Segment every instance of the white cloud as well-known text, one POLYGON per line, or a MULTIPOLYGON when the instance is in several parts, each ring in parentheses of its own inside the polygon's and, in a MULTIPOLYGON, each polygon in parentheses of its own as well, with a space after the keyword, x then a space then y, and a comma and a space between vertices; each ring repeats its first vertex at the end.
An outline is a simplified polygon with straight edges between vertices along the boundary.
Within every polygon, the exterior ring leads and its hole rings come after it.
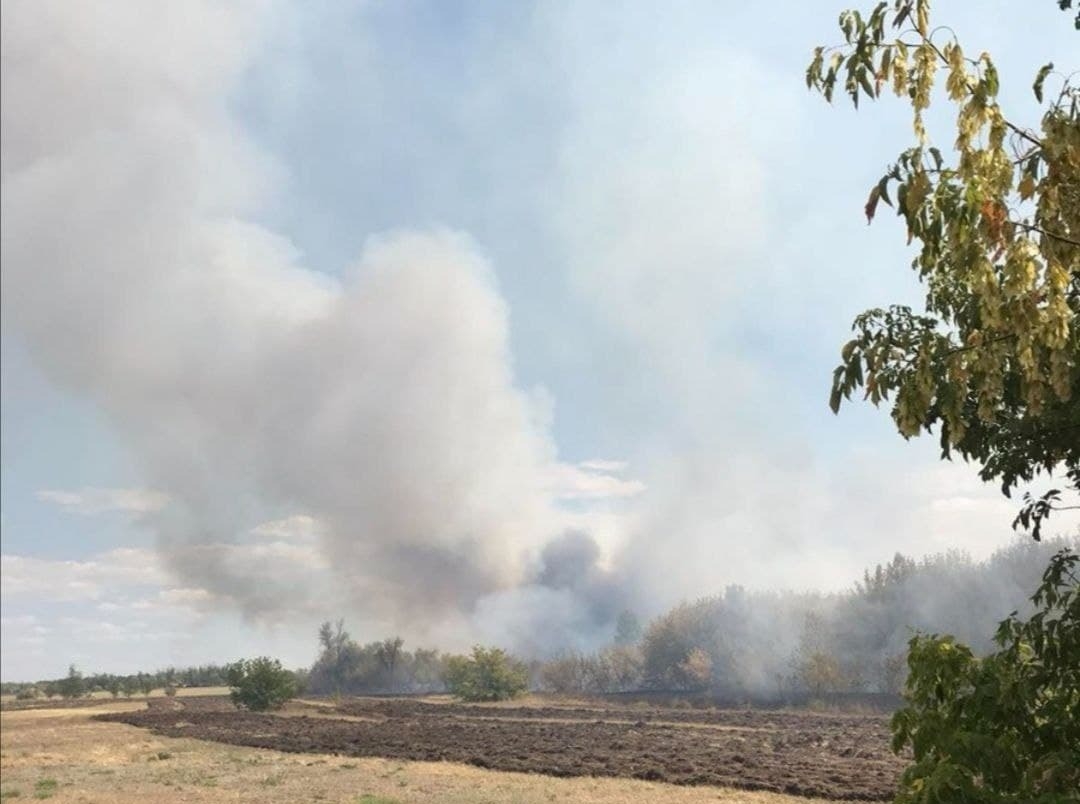
POLYGON ((627 461, 603 459, 591 459, 582 461, 577 464, 578 468, 588 471, 617 474, 624 472, 628 467, 627 461))
POLYGON ((117 548, 84 561, 44 559, 26 556, 5 554, 0 557, 0 573, 4 579, 0 591, 5 599, 33 597, 45 601, 97 600, 114 593, 120 587, 150 586, 163 584, 168 579, 161 566, 160 557, 153 551, 134 548, 117 548))
POLYGON ((150 489, 85 487, 77 490, 39 490, 36 495, 39 500, 57 505, 82 515, 91 516, 103 513, 116 512, 135 514, 145 514, 159 511, 169 503, 169 496, 162 492, 150 489))
POLYGON ((206 613, 223 602, 219 597, 205 589, 173 587, 160 590, 156 596, 133 601, 126 607, 136 611, 171 613, 206 613))
MULTIPOLYGON (((600 464, 609 467, 614 462, 588 462, 575 465, 559 464, 552 468, 550 488, 555 497, 562 500, 597 500, 622 499, 636 497, 645 491, 646 487, 644 483, 635 479, 624 479, 610 474, 611 468, 600 468, 600 464)), ((616 464, 620 472, 625 464, 616 464)))

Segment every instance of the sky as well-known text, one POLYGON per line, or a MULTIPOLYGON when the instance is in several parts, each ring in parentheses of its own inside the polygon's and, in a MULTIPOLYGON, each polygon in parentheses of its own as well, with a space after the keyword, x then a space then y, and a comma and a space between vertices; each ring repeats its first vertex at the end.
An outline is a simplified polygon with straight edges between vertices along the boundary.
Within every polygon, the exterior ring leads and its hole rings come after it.
MULTIPOLYGON (((86 671, 124 672, 272 654, 297 667, 315 659, 317 623, 340 617, 361 641, 400 632, 409 643, 458 649, 480 640, 534 653, 601 643, 622 607, 647 618, 676 603, 727 587, 844 590, 873 563, 960 548, 979 558, 1010 542, 1014 504, 978 481, 973 466, 940 463, 933 439, 901 440, 885 411, 854 403, 835 417, 827 408, 830 375, 855 314, 871 306, 920 301, 900 223, 884 214, 868 227, 861 210, 868 190, 912 135, 900 101, 829 106, 802 83, 813 46, 838 40, 833 0, 774 6, 735 3, 361 2, 110 3, 100 8, 46 0, 4 2, 2 32, 2 662, 4 681, 60 676, 71 661, 86 671)), ((1075 61, 1075 33, 1052 1, 1025 5, 1026 25, 1015 25, 1016 3, 941 2, 934 11, 972 51, 993 53, 1013 118, 1038 120, 1029 83, 1041 63, 1075 61)))

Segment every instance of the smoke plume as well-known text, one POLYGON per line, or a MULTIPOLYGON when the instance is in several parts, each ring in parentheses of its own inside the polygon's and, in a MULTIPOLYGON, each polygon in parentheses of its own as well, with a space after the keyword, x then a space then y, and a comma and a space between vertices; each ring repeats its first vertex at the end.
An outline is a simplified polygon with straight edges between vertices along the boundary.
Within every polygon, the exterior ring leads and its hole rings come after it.
MULTIPOLYGON (((479 599, 527 580, 538 549, 560 529, 551 482, 561 471, 545 423, 544 401, 516 385, 509 353, 507 311, 485 258, 467 236, 449 230, 401 231, 373 237, 345 275, 330 277, 307 265, 288 241, 255 222, 276 183, 273 163, 249 140, 230 112, 228 91, 241 77, 273 8, 261 4, 168 6, 169 20, 157 19, 163 8, 130 1, 99 9, 64 3, 12 2, 3 7, 3 323, 58 385, 96 401, 168 505, 144 518, 157 533, 165 562, 183 586, 201 588, 254 616, 291 608, 321 612, 347 600, 397 626, 420 614, 469 610, 479 599), (320 523, 314 538, 299 546, 285 538, 251 544, 250 531, 269 518, 299 515, 320 523)), ((555 575, 538 581, 570 589, 567 579, 555 575)))

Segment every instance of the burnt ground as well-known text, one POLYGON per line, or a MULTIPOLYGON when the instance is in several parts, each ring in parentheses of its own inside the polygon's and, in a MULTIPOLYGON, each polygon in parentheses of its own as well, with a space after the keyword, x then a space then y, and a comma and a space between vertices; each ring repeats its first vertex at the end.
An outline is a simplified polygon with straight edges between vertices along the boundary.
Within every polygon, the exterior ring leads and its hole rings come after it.
POLYGON ((287 716, 236 712, 224 697, 155 701, 148 711, 99 715, 100 719, 148 728, 158 734, 294 752, 312 752, 409 760, 459 762, 490 769, 564 776, 608 776, 631 777, 688 785, 717 785, 843 800, 886 800, 892 797, 904 761, 891 754, 885 716, 840 715, 795 711, 661 709, 614 705, 521 707, 436 704, 400 699, 352 699, 334 707, 297 707, 287 716))

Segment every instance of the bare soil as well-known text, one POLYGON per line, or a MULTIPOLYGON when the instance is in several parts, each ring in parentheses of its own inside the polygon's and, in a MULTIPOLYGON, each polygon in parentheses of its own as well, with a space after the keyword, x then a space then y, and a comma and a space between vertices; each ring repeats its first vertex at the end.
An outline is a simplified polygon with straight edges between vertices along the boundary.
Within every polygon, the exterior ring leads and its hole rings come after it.
POLYGON ((224 697, 149 701, 150 710, 104 714, 96 719, 148 728, 156 734, 297 753, 463 763, 481 768, 565 777, 624 777, 686 785, 712 785, 838 800, 886 800, 892 797, 904 762, 890 752, 885 716, 839 715, 799 711, 695 710, 630 707, 617 705, 520 707, 429 703, 397 699, 353 699, 334 706, 293 707, 289 717, 235 711, 224 697))

